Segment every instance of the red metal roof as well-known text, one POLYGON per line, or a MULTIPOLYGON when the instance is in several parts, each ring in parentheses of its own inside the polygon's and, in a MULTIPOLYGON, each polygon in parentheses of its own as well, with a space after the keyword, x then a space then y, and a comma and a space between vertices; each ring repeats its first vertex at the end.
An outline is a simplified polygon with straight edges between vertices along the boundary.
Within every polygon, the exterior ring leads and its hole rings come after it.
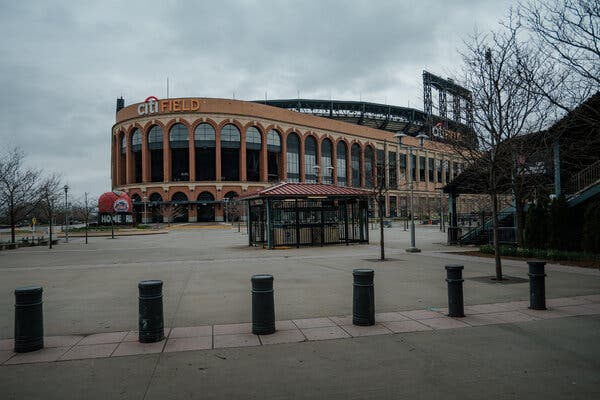
POLYGON ((296 183, 282 182, 254 193, 245 196, 241 196, 240 199, 244 198, 269 197, 300 197, 323 196, 331 197, 362 196, 370 196, 374 194, 372 191, 368 190, 337 186, 329 184, 307 183, 296 183))

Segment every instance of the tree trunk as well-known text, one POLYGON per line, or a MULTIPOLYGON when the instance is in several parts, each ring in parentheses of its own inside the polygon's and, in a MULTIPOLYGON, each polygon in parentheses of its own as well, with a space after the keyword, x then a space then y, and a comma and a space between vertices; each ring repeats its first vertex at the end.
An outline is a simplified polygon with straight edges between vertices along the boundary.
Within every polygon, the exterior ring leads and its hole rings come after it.
POLYGON ((378 211, 380 222, 380 261, 384 261, 385 260, 385 256, 384 235, 384 228, 383 213, 382 200, 378 198, 378 211))
POLYGON ((495 257, 495 262, 496 280, 502 280, 502 272, 501 259, 499 237, 499 227, 498 208, 498 204, 497 193, 494 191, 492 194, 492 209, 493 231, 493 242, 495 257))
POLYGON ((50 211, 49 216, 49 249, 52 249, 52 232, 53 234, 52 227, 52 223, 53 215, 52 211, 50 211))
POLYGON ((523 202, 519 199, 515 197, 515 207, 517 227, 517 247, 522 248, 524 247, 524 206, 523 202))
POLYGON ((9 210, 10 219, 9 224, 10 222, 11 230, 11 243, 15 244, 16 223, 15 219, 14 206, 12 199, 11 199, 9 204, 10 212, 9 210))

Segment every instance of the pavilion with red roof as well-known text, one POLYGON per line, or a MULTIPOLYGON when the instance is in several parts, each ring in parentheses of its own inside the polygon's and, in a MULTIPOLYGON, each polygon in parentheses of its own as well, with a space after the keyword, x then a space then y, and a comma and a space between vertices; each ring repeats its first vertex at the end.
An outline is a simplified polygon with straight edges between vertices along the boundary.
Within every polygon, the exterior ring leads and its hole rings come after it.
POLYGON ((261 245, 270 249, 278 247, 291 246, 298 247, 302 245, 317 246, 333 244, 368 243, 368 218, 369 198, 375 194, 371 191, 326 184, 283 182, 256 192, 239 197, 236 201, 246 201, 248 206, 249 246, 261 245))

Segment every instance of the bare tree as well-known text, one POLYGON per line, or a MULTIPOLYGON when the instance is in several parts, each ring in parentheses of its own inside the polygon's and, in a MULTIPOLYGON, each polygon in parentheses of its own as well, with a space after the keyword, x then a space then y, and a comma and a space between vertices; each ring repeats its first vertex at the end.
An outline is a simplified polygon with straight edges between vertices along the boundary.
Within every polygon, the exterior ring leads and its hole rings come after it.
POLYGON ((52 249, 53 235, 53 219, 55 215, 58 202, 61 196, 61 191, 62 185, 60 176, 56 174, 52 174, 42 180, 39 189, 40 204, 45 215, 49 222, 49 248, 52 249))
POLYGON ((514 151, 511 147, 515 139, 528 133, 539 129, 543 120, 542 115, 543 99, 532 90, 533 82, 525 78, 520 71, 521 65, 527 65, 530 70, 535 71, 543 67, 535 51, 519 44, 515 30, 502 29, 485 35, 476 32, 465 44, 467 49, 463 52, 465 86, 472 91, 472 97, 476 146, 465 145, 464 138, 458 137, 452 141, 456 152, 470 166, 476 165, 476 169, 483 178, 478 181, 479 189, 488 194, 492 205, 493 239, 495 251, 495 265, 496 279, 502 280, 502 267, 500 255, 499 232, 499 206, 498 196, 510 188, 510 179, 514 166, 514 151))
POLYGON ((39 196, 38 187, 40 179, 40 171, 36 169, 26 167, 24 164, 25 154, 20 148, 16 147, 11 149, 0 157, 0 202, 8 215, 7 219, 11 229, 11 242, 15 244, 15 236, 16 224, 21 220, 28 217, 38 204, 39 200, 39 196))
POLYGON ((83 200, 79 204, 75 204, 72 208, 72 213, 75 219, 84 221, 85 225, 85 243, 88 244, 88 236, 89 222, 91 214, 92 214, 93 208, 90 203, 88 197, 89 193, 85 192, 83 200))
POLYGON ((170 204, 166 204, 161 206, 160 211, 162 216, 167 223, 169 227, 175 218, 187 215, 186 208, 185 206, 179 205, 170 204))
MULTIPOLYGON (((536 71, 525 67, 523 71, 534 84, 531 89, 547 98, 553 105, 566 112, 572 110, 600 89, 600 3, 596 0, 531 0, 520 3, 516 9, 518 24, 512 26, 519 32, 524 33, 535 47, 539 54, 543 56, 545 69, 536 71), (540 79, 539 72, 543 72, 544 76, 540 79)), ((509 22, 504 25, 510 26, 509 22)))

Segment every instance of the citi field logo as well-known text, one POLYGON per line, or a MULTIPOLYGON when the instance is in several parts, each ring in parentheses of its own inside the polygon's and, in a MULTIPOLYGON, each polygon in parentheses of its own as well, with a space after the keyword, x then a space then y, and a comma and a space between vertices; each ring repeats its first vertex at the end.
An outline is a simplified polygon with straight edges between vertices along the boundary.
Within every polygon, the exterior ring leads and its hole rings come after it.
POLYGON ((159 100, 154 96, 150 96, 142 103, 138 104, 137 109, 138 115, 145 115, 159 113, 183 112, 194 111, 200 111, 200 100, 195 98, 177 99, 171 99, 159 100))
POLYGON ((140 103, 137 108, 138 115, 143 115, 157 113, 159 108, 159 100, 154 96, 148 96, 144 102, 145 103, 140 103))
POLYGON ((118 199, 114 202, 113 207, 116 213, 117 212, 128 212, 129 210, 129 206, 128 202, 124 199, 118 199))

